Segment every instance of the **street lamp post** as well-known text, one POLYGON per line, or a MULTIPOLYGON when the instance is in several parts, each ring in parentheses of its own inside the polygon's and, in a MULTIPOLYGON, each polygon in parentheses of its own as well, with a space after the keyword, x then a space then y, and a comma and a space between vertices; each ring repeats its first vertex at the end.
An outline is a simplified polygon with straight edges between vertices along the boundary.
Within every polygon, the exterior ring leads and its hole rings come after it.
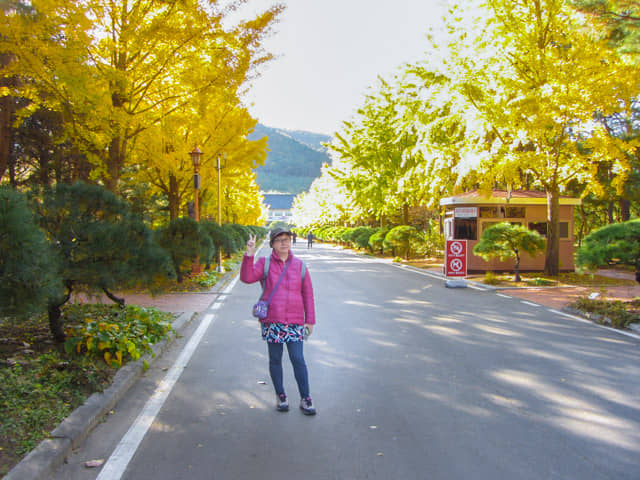
MULTIPOLYGON (((200 179, 199 170, 202 153, 196 145, 190 154, 194 169, 194 213, 195 221, 199 223, 199 199, 200 179)), ((200 261, 199 254, 194 260, 191 274, 194 276, 201 274, 203 271, 200 261)))
MULTIPOLYGON (((221 156, 219 152, 216 157, 216 165, 218 181, 218 224, 220 227, 222 226, 221 219, 221 162, 220 164, 221 156)), ((218 248, 218 257, 217 272, 221 273, 223 272, 222 263, 222 252, 220 248, 218 248)))

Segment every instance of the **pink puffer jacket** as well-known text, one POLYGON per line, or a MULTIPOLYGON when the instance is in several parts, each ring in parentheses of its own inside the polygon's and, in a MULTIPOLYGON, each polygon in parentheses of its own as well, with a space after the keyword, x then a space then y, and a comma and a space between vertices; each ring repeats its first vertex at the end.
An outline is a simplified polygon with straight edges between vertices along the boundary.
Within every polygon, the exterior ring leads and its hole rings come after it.
MULTIPOLYGON (((303 262, 290 252, 287 262, 292 262, 274 295, 269 306, 267 318, 260 320, 265 323, 302 324, 315 324, 315 313, 313 287, 308 269, 303 283, 301 273, 303 262)), ((245 255, 242 264, 240 274, 240 280, 245 283, 254 283, 262 280, 265 266, 265 257, 260 257, 254 264, 254 257, 245 255)), ((272 251, 270 262, 270 266, 266 281, 266 285, 262 299, 267 301, 286 264, 272 251)))

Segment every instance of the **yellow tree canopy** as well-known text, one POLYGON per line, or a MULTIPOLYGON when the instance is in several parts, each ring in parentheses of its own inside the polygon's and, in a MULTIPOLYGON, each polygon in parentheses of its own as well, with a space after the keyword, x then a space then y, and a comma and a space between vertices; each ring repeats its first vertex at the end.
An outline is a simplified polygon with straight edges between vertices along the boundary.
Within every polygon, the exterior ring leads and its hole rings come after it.
POLYGON ((4 75, 20 75, 29 79, 19 94, 63 112, 67 134, 95 165, 93 175, 114 191, 123 169, 131 160, 132 142, 142 133, 163 123, 165 129, 171 122, 165 119, 175 113, 180 116, 186 106, 198 105, 216 93, 218 99, 225 97, 221 93, 234 97, 242 85, 255 73, 258 66, 272 57, 261 49, 262 41, 283 9, 282 5, 276 5, 248 21, 226 26, 228 13, 243 2, 236 0, 221 6, 217 2, 146 0, 31 0, 28 12, 11 11, 4 15, 0 27, 0 50, 15 55, 15 60, 3 68, 4 75))

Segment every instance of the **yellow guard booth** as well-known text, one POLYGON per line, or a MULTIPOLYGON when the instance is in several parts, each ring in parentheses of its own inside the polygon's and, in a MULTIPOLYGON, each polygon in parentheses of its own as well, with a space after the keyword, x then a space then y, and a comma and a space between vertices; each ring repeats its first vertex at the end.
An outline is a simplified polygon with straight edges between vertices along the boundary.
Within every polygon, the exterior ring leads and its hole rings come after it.
MULTIPOLYGON (((489 198, 475 189, 459 195, 443 198, 440 203, 445 209, 444 230, 445 239, 467 239, 467 269, 468 273, 491 271, 513 271, 515 258, 500 262, 497 258, 487 261, 473 254, 473 249, 485 229, 497 223, 506 221, 515 224, 524 225, 546 237, 547 231, 547 200, 546 193, 537 191, 510 191, 494 190, 489 198)), ((574 271, 574 206, 580 205, 581 199, 563 196, 560 199, 560 271, 574 271)), ((524 252, 521 256, 520 271, 540 271, 544 269, 545 252, 543 251, 532 257, 524 252)))

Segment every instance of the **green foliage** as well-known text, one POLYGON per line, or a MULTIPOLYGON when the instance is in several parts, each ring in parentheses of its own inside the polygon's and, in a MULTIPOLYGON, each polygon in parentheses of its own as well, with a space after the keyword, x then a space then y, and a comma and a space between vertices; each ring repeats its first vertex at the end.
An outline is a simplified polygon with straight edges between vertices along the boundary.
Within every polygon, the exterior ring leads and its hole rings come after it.
POLYGON ((386 235, 390 229, 387 227, 380 227, 369 237, 369 244, 372 250, 378 251, 382 254, 384 251, 384 242, 386 235))
POLYGON ((105 315, 100 317, 89 317, 84 320, 83 324, 71 326, 66 333, 68 337, 65 343, 65 353, 70 354, 83 354, 89 356, 101 357, 110 366, 119 367, 127 360, 137 361, 143 354, 152 353, 152 345, 164 339, 172 330, 171 323, 172 315, 153 308, 146 308, 134 306, 128 306, 123 310, 113 311, 107 311, 105 315))
POLYGON ((605 226, 593 232, 586 237, 582 246, 577 252, 576 265, 594 268, 615 264, 627 265, 635 268, 637 281, 640 282, 640 219, 636 219, 625 222, 605 226))
POLYGON ((440 234, 437 222, 431 221, 428 225, 428 229, 422 232, 418 232, 418 236, 412 242, 411 246, 416 255, 422 257, 433 257, 444 251, 444 236, 440 234))
POLYGON ((100 186, 78 182, 72 185, 59 183, 53 188, 32 191, 32 203, 39 214, 39 221, 47 234, 60 265, 60 278, 67 291, 50 297, 48 301, 49 322, 53 336, 58 341, 64 341, 64 336, 60 307, 69 300, 72 290, 78 286, 92 292, 103 291, 113 300, 123 305, 125 301, 114 296, 109 290, 152 284, 158 276, 166 276, 170 269, 169 256, 154 241, 153 234, 131 210, 126 202, 100 186))
POLYGON ((497 257, 501 260, 516 257, 522 252, 526 252, 533 256, 539 250, 544 248, 544 238, 538 232, 530 230, 523 226, 519 225, 513 225, 507 222, 501 222, 484 230, 479 242, 474 247, 473 253, 480 256, 486 260, 497 257))
POLYGON ((533 256, 540 250, 544 249, 546 244, 544 238, 538 232, 530 230, 521 225, 513 225, 507 222, 502 222, 484 230, 479 242, 473 247, 473 253, 480 256, 486 260, 497 257, 501 260, 515 257, 515 282, 520 281, 519 268, 521 251, 533 256))
POLYGON ((589 25, 602 31, 613 48, 619 49, 620 53, 627 53, 640 54, 640 5, 634 0, 570 0, 570 4, 589 15, 589 25))
POLYGON ((351 241, 354 246, 358 248, 366 248, 370 249, 369 240, 375 231, 375 229, 371 227, 362 226, 354 228, 351 237, 351 241))
POLYGON ((404 258, 408 260, 412 250, 412 244, 420 241, 421 237, 415 227, 404 225, 403 225, 392 228, 386 235, 384 239, 383 244, 385 250, 390 249, 404 255, 404 258))
POLYGON ((206 247, 212 248, 211 239, 206 233, 202 232, 198 223, 193 219, 187 217, 183 217, 171 221, 167 224, 159 229, 157 233, 158 237, 158 242, 170 255, 177 277, 179 283, 182 282, 182 264, 188 262, 192 262, 198 256, 206 257, 209 252, 206 247))
POLYGON ((313 231, 314 237, 322 241, 333 242, 338 243, 343 242, 342 237, 343 234, 348 231, 347 227, 333 226, 324 226, 313 231))
POLYGON ((484 275, 483 282, 484 283, 488 285, 496 285, 500 283, 500 280, 493 271, 486 271, 484 275))
POLYGON ((0 191, 0 316, 27 315, 42 311, 46 306, 48 299, 61 290, 62 286, 58 274, 59 266, 45 235, 38 225, 24 195, 7 186, 1 186, 0 191))
POLYGON ((414 128, 398 129, 399 117, 398 111, 407 111, 402 90, 397 84, 392 84, 380 78, 377 87, 371 94, 367 95, 363 105, 357 111, 353 121, 343 123, 342 131, 335 134, 335 139, 328 147, 341 158, 343 164, 331 172, 340 185, 349 192, 352 202, 364 212, 379 218, 384 215, 392 215, 403 208, 414 203, 421 186, 416 172, 421 156, 414 153, 417 137, 414 128))
POLYGON ((237 225, 231 224, 223 224, 222 229, 228 240, 227 246, 224 250, 228 258, 234 253, 242 249, 246 243, 245 236, 248 240, 248 234, 243 230, 239 229, 237 225))
POLYGON ((625 302, 617 301, 611 301, 599 299, 591 299, 587 297, 581 297, 569 305, 570 306, 588 314, 600 323, 605 324, 610 324, 616 328, 626 328, 630 323, 640 321, 640 317, 637 314, 635 315, 628 310, 625 302))
POLYGON ((0 403, 3 413, 0 422, 0 436, 8 441, 10 449, 2 454, 13 455, 19 458, 37 446, 49 433, 53 427, 64 419, 76 408, 82 404, 91 393, 101 390, 108 375, 106 367, 96 368, 89 359, 84 358, 71 363, 61 352, 54 351, 43 355, 25 365, 18 363, 12 366, 0 368, 0 403))
POLYGON ((126 202, 101 187, 78 182, 72 185, 58 184, 52 189, 36 195, 35 205, 40 214, 40 220, 55 248, 62 265, 62 278, 67 285, 83 285, 92 290, 120 288, 151 283, 156 275, 165 275, 168 270, 168 256, 154 243, 153 234, 131 210, 126 202))

